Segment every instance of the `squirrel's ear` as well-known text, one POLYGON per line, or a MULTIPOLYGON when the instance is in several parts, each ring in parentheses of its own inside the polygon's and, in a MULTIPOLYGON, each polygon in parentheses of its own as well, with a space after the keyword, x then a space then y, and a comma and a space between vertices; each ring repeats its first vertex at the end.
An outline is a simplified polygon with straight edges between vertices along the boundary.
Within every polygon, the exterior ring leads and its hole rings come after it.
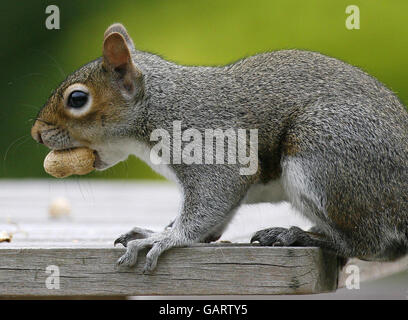
POLYGON ((134 51, 135 49, 135 47, 132 40, 127 32, 125 27, 120 23, 115 23, 107 28, 104 35, 103 36, 104 41, 109 35, 116 32, 121 34, 123 38, 124 39, 125 39, 127 45, 130 51, 134 51))
POLYGON ((108 27, 104 34, 104 39, 106 39, 110 34, 114 33, 118 33, 122 35, 125 40, 128 47, 130 51, 134 51, 135 50, 134 45, 132 40, 127 32, 126 28, 121 24, 119 23, 115 23, 108 27))
POLYGON ((103 66, 115 74, 115 79, 120 82, 122 88, 125 89, 127 95, 132 97, 132 96, 136 95, 139 90, 138 85, 142 77, 142 73, 137 69, 132 60, 131 54, 127 43, 121 32, 111 32, 105 37, 103 45, 103 66))
POLYGON ((126 66, 132 62, 131 55, 130 51, 124 38, 121 34, 117 32, 113 32, 108 35, 104 40, 103 47, 103 53, 104 63, 108 68, 110 67, 113 69, 121 69, 126 68, 126 66))

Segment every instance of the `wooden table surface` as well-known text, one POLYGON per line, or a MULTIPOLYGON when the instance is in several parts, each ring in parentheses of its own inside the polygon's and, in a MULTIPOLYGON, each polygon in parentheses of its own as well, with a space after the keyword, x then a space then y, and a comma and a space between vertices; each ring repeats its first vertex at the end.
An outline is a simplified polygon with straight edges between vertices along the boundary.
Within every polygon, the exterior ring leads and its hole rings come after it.
MULTIPOLYGON (((297 225, 306 228, 310 226, 307 221, 291 210, 288 204, 247 206, 241 208, 222 238, 235 244, 196 245, 192 247, 171 249, 160 257, 157 269, 152 275, 142 275, 141 270, 145 255, 140 253, 140 260, 136 268, 116 268, 115 261, 126 249, 112 246, 116 237, 136 226, 160 230, 172 220, 179 208, 180 195, 174 185, 161 182, 92 181, 84 179, 66 180, 25 180, 15 181, 0 180, 0 231, 13 233, 12 242, 0 242, 0 296, 94 296, 167 295, 204 295, 221 294, 236 295, 259 294, 303 294, 335 291, 338 285, 343 286, 348 273, 338 271, 337 258, 316 248, 272 248, 253 246, 247 243, 252 233, 264 227, 297 225), (49 205, 56 198, 63 197, 71 206, 71 215, 58 219, 49 216, 49 205), (59 273, 59 289, 51 289, 46 286, 51 274, 46 269, 56 265, 59 273)), ((363 270, 362 279, 384 276, 408 268, 408 258, 395 263, 382 264, 351 261, 363 270)))

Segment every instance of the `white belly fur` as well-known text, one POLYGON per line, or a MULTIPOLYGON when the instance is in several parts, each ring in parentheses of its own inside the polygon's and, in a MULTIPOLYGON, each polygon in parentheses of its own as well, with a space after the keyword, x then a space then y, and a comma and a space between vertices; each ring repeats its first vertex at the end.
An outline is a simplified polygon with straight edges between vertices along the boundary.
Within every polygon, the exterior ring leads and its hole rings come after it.
POLYGON ((131 145, 129 147, 129 154, 132 154, 139 158, 145 162, 156 172, 171 181, 177 183, 177 178, 175 174, 171 168, 166 164, 159 164, 159 165, 152 163, 150 156, 150 150, 149 146, 144 143, 136 141, 132 141, 131 145))

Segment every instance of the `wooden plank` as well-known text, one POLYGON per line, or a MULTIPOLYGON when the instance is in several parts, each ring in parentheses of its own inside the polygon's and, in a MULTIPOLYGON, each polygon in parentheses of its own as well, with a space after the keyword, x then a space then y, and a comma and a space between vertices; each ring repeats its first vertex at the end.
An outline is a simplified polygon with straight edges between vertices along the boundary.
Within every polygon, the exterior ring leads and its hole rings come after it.
MULTIPOLYGON (((244 244, 227 245, 223 244, 205 245, 173 249, 163 255, 154 274, 150 276, 141 274, 144 256, 141 252, 138 268, 116 270, 114 262, 124 252, 124 248, 113 248, 113 240, 119 235, 137 226, 160 230, 174 217, 179 206, 179 195, 175 186, 163 183, 143 183, 89 181, 85 180, 9 181, 1 180, 0 185, 0 230, 13 232, 18 228, 7 220, 15 222, 21 232, 14 235, 11 243, 0 243, 0 296, 15 296, 37 295, 51 296, 174 295, 201 295, 224 294, 234 295, 257 294, 302 294, 334 291, 339 277, 339 287, 344 286, 348 275, 345 268, 338 275, 336 258, 316 248, 266 248, 244 244), (71 217, 62 219, 50 219, 46 210, 52 198, 60 196, 66 197, 72 204, 71 217), (60 290, 48 290, 45 285, 45 279, 50 275, 45 273, 45 267, 58 264, 61 274, 60 290)), ((286 205, 258 205, 241 208, 222 239, 237 242, 247 242, 253 232, 265 227, 296 225, 307 228, 286 205)), ((360 280, 364 281, 385 276, 408 269, 408 257, 399 261, 390 263, 367 262, 354 259, 347 265, 356 264, 360 269, 360 280)))
POLYGON ((213 245, 196 245, 192 247, 172 249, 162 255, 157 268, 151 275, 142 275, 145 252, 140 253, 140 260, 136 268, 131 269, 115 267, 114 262, 124 252, 123 248, 30 248, 22 249, 0 248, 0 296, 7 296, 105 296, 158 295, 255 295, 282 294, 307 294, 334 291, 337 285, 337 265, 335 257, 316 248, 283 248, 261 247, 253 245, 238 245, 217 244, 213 245), (60 289, 46 289, 46 278, 51 275, 45 272, 48 265, 55 265, 59 267, 60 275, 60 289))

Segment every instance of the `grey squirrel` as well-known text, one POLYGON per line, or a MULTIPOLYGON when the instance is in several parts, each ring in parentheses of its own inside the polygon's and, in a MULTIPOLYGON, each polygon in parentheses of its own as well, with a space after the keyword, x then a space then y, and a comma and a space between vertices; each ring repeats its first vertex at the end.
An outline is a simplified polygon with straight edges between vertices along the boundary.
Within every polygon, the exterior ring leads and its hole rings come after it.
POLYGON ((134 154, 147 162, 151 167, 178 184, 183 194, 183 203, 179 214, 169 228, 157 233, 136 227, 114 241, 127 247, 126 253, 117 261, 118 265, 135 266, 139 249, 148 248, 144 272, 150 272, 155 268, 159 255, 169 248, 218 239, 240 205, 247 203, 288 201, 315 225, 311 231, 304 231, 297 227, 260 230, 250 239, 266 246, 316 246, 345 258, 354 257, 370 260, 392 260, 408 253, 408 113, 397 97, 381 83, 356 67, 316 52, 287 50, 258 54, 229 65, 217 67, 183 66, 167 61, 156 55, 137 50, 122 24, 113 24, 104 33, 103 56, 85 65, 71 75, 56 89, 38 115, 31 131, 34 139, 52 149, 66 149, 84 146, 96 151, 95 167, 101 171, 134 154), (239 164, 181 164, 154 165, 149 157, 153 144, 150 138, 153 130, 160 127, 171 132, 174 121, 181 121, 182 129, 229 128, 258 129, 257 171, 250 175, 241 175, 239 164))

